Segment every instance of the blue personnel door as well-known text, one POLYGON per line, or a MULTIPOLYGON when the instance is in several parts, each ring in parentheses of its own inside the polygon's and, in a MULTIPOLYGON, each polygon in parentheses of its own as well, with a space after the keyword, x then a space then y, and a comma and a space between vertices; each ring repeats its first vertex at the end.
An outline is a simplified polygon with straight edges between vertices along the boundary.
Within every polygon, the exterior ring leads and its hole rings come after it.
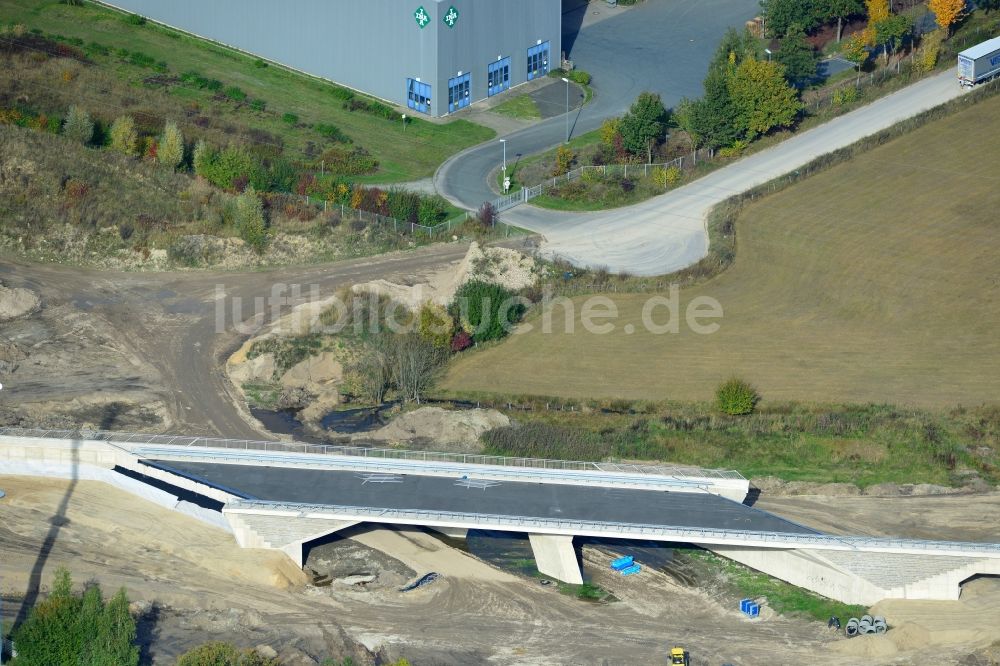
POLYGON ((536 78, 547 75, 549 68, 549 61, 550 43, 547 41, 540 44, 529 48, 527 53, 528 55, 527 78, 530 81, 536 78))
POLYGON ((507 57, 492 63, 488 64, 488 95, 491 96, 500 93, 509 89, 510 85, 510 70, 511 58, 507 57))
POLYGON ((468 106, 470 102, 470 90, 471 74, 467 73, 450 79, 449 78, 448 87, 449 91, 448 96, 448 109, 449 113, 468 106))
POLYGON ((431 95, 431 85, 409 78, 407 81, 407 104, 409 108, 424 113, 430 113, 431 95))

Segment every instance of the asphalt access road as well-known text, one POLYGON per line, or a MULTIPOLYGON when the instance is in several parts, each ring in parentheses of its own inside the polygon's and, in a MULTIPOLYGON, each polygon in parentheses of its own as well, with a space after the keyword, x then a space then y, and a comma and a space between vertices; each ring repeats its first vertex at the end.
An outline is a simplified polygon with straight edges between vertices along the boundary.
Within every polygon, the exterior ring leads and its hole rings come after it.
POLYGON ((712 207, 730 197, 800 168, 816 158, 886 129, 897 123, 962 95, 965 91, 957 84, 954 72, 950 70, 929 77, 853 111, 713 172, 668 193, 629 207, 590 213, 565 213, 523 205, 504 212, 504 222, 540 233, 545 239, 540 248, 542 256, 559 256, 578 266, 604 267, 613 272, 627 272, 642 276, 663 275, 694 264, 707 253, 709 240, 704 221, 712 207))
POLYGON ((649 525, 813 534, 817 532, 779 517, 712 494, 670 492, 570 485, 517 482, 503 482, 484 488, 469 488, 458 484, 458 479, 438 476, 402 475, 400 483, 363 483, 363 476, 355 471, 217 464, 201 462, 149 460, 146 464, 194 478, 224 490, 234 490, 257 499, 269 501, 395 509, 415 509, 558 519, 621 522, 649 525))
MULTIPOLYGON (((573 136, 595 129, 607 118, 624 113, 641 91, 658 92, 668 107, 675 105, 682 97, 696 97, 702 94, 702 81, 718 43, 728 27, 740 27, 760 10, 757 0, 648 0, 632 8, 618 10, 620 14, 593 24, 578 32, 570 12, 564 18, 564 43, 571 44, 569 56, 577 68, 593 74, 593 101, 570 115, 570 131, 573 136)), ((502 162, 502 148, 498 141, 492 141, 462 153, 443 164, 435 176, 435 185, 440 193, 460 205, 473 209, 497 196, 488 186, 486 176, 502 162)), ((506 136, 508 166, 517 161, 517 155, 529 155, 547 149, 565 140, 566 119, 561 115, 506 136)))

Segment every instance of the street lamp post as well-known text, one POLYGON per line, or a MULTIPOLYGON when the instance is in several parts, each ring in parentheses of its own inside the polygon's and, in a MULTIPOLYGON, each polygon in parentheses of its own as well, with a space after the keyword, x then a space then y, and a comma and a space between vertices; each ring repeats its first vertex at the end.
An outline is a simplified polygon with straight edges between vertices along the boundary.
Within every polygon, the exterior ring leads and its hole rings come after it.
POLYGON ((403 116, 402 117, 403 130, 405 133, 407 116, 405 113, 401 115, 403 116))
POLYGON ((506 139, 500 139, 503 148, 503 152, 502 171, 505 177, 506 175, 507 168, 506 155, 506 139))
POLYGON ((772 61, 771 60, 772 51, 770 49, 766 48, 764 50, 767 55, 768 59, 768 62, 772 61))
POLYGON ((568 78, 563 77, 562 80, 566 85, 566 99, 565 122, 565 126, 566 128, 565 133, 566 137, 565 140, 567 144, 569 141, 569 84, 570 83, 568 78))

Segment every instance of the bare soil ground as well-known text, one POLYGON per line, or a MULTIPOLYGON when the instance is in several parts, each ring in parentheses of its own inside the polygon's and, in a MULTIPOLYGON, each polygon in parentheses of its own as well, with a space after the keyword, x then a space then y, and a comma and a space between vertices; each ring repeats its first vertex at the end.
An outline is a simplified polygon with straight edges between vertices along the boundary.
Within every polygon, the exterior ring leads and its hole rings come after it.
MULTIPOLYGON (((595 572, 595 581, 621 600, 610 605, 585 602, 496 569, 422 532, 407 529, 358 531, 351 537, 362 545, 388 551, 408 571, 441 573, 440 580, 405 594, 388 585, 372 591, 341 585, 311 587, 285 557, 275 552, 240 550, 228 534, 131 497, 104 484, 5 476, 0 485, 9 494, 0 503, 0 570, 6 613, 17 613, 13 598, 23 594, 33 570, 47 583, 56 567, 68 566, 78 582, 95 579, 107 588, 125 585, 133 599, 153 604, 141 628, 150 662, 171 663, 178 653, 200 642, 219 638, 250 646, 268 643, 292 663, 312 663, 317 657, 352 655, 357 663, 371 663, 374 650, 385 656, 406 656, 413 663, 619 664, 660 663, 670 644, 684 644, 700 663, 842 664, 842 650, 859 650, 815 622, 774 616, 754 623, 720 601, 714 590, 688 587, 666 573, 650 570, 630 579, 605 573, 607 553, 587 547, 582 554, 595 572)), ((869 664, 905 664, 933 649, 936 663, 958 664, 987 643, 987 636, 958 632, 934 634, 915 651, 874 649, 869 664)), ((956 621, 975 625, 985 603, 992 610, 1000 605, 999 591, 985 588, 974 602, 950 602, 956 621)), ((902 619, 940 617, 948 605, 920 603, 892 609, 902 619)))
POLYGON ((222 370, 224 361, 254 329, 236 326, 260 313, 262 325, 287 312, 297 302, 311 298, 314 284, 320 297, 332 295, 341 287, 382 277, 400 282, 423 279, 424 273, 463 259, 469 246, 455 242, 377 257, 310 267, 248 273, 209 272, 119 273, 22 261, 0 256, 0 277, 9 288, 29 288, 41 298, 41 310, 0 326, 0 424, 55 428, 88 427, 260 438, 267 436, 244 410, 222 370), (292 285, 300 285, 300 301, 292 299, 292 285), (272 304, 273 292, 284 301, 272 304), (272 292, 274 284, 282 285, 283 291, 272 292))

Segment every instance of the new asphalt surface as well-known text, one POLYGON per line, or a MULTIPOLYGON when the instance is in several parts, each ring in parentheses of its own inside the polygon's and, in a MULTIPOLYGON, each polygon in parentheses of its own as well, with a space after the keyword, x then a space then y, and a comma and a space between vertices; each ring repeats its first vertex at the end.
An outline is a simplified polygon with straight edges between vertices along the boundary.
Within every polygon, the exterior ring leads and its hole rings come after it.
MULTIPOLYGON (((579 10, 564 15, 563 41, 577 69, 589 72, 593 77, 593 100, 570 117, 570 132, 573 136, 598 128, 605 118, 623 114, 642 91, 658 92, 667 107, 674 106, 683 97, 699 97, 702 92, 702 80, 721 37, 730 26, 739 28, 760 10, 757 0, 649 0, 630 8, 618 8, 619 14, 580 29, 579 10)), ((502 162, 502 148, 498 140, 470 149, 442 165, 435 177, 435 185, 440 193, 463 206, 474 209, 497 196, 488 186, 486 176, 502 162)), ((508 166, 514 164, 520 155, 529 155, 547 149, 565 140, 566 119, 560 115, 506 136, 508 166)))
POLYGON ((218 464, 200 462, 145 460, 146 464, 191 478, 226 491, 234 490, 250 499, 282 502, 394 509, 428 510, 556 519, 630 523, 656 526, 689 527, 810 534, 817 532, 776 516, 712 494, 702 493, 685 493, 540 483, 502 482, 486 487, 466 487, 459 478, 412 475, 398 475, 399 482, 381 483, 365 481, 364 475, 352 471, 218 464))

